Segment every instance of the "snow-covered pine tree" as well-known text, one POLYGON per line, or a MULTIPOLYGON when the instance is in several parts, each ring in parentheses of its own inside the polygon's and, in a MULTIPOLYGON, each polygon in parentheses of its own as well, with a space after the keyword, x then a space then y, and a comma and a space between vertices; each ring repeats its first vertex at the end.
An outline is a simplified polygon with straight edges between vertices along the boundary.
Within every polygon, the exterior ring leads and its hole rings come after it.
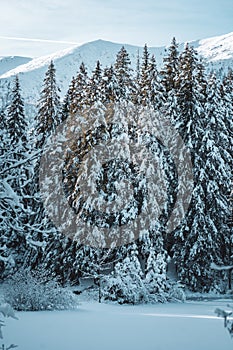
POLYGON ((97 61, 95 69, 93 71, 92 75, 89 80, 87 85, 86 92, 86 99, 88 107, 93 107, 94 105, 98 105, 98 103, 100 103, 102 99, 101 92, 102 72, 100 61, 97 61))
POLYGON ((165 91, 164 95, 165 99, 165 104, 163 110, 164 113, 173 125, 175 126, 175 122, 179 117, 177 98, 177 94, 176 92, 177 88, 178 74, 179 54, 178 47, 175 37, 174 37, 168 50, 168 54, 164 57, 163 61, 164 63, 160 73, 161 77, 162 84, 165 91))
POLYGON ((132 94, 131 92, 132 97, 131 100, 134 105, 139 105, 141 104, 140 89, 141 71, 140 60, 140 56, 139 49, 137 53, 137 57, 136 70, 132 73, 134 73, 132 76, 132 94))
POLYGON ((177 241, 174 247, 175 257, 177 263, 178 273, 182 281, 194 291, 204 291, 215 290, 222 291, 227 288, 226 281, 223 284, 221 274, 216 274, 211 268, 211 262, 219 265, 228 264, 231 250, 230 233, 226 223, 226 218, 229 214, 229 208, 226 195, 229 191, 230 171, 230 159, 228 150, 222 145, 227 143, 224 105, 221 99, 219 84, 213 74, 209 79, 207 87, 204 78, 200 79, 200 69, 199 72, 198 85, 194 86, 193 91, 197 97, 194 105, 192 121, 192 128, 189 128, 190 135, 186 134, 193 152, 194 176, 195 185, 192 199, 189 211, 180 229, 176 234, 177 241))
POLYGON ((46 72, 43 84, 43 87, 41 91, 38 105, 37 122, 36 134, 37 144, 37 148, 42 148, 46 139, 55 129, 59 125, 61 121, 61 107, 59 93, 59 89, 56 82, 56 70, 53 61, 51 61, 46 72))
POLYGON ((149 107, 159 111, 165 100, 164 95, 165 95, 164 88, 160 80, 159 75, 157 70, 155 56, 153 55, 150 57, 148 50, 147 45, 144 46, 142 61, 141 69, 140 88, 140 104, 145 107, 149 107))
MULTIPOLYGON (((9 94, 7 94, 7 97, 1 96, 1 102, 0 123, 0 170, 1 168, 0 175, 0 215, 0 233, 1 245, 0 252, 1 256, 0 263, 0 270, 2 274, 5 266, 7 262, 4 257, 4 252, 7 248, 4 242, 3 237, 4 231, 7 226, 7 221, 8 217, 7 213, 8 209, 8 204, 5 198, 7 196, 6 191, 4 186, 3 188, 3 180, 6 175, 5 170, 9 167, 8 160, 10 158, 9 141, 9 136, 7 131, 6 120, 6 113, 9 102, 9 94)), ((14 263, 12 259, 13 265, 14 263)))
POLYGON ((42 262, 44 269, 48 272, 50 276, 55 276, 59 283, 63 285, 69 284, 79 285, 79 279, 82 275, 82 271, 85 271, 85 269, 81 267, 89 263, 89 269, 91 266, 90 259, 86 260, 84 259, 84 255, 80 254, 82 248, 77 242, 62 234, 59 232, 53 235, 53 239, 49 239, 47 244, 43 253, 43 258, 42 262))
POLYGON ((232 139, 232 129, 229 124, 232 119, 228 113, 228 106, 223 98, 221 98, 221 83, 217 79, 214 73, 208 78, 206 112, 207 119, 206 132, 207 134, 206 139, 207 149, 205 154, 206 158, 206 167, 208 172, 209 180, 207 190, 206 202, 208 206, 208 211, 213 222, 217 230, 218 236, 218 245, 219 247, 218 254, 224 265, 230 265, 232 262, 232 244, 231 235, 232 229, 229 221, 231 213, 228 197, 232 190, 231 186, 233 162, 232 139))
POLYGON ((140 91, 140 104, 143 106, 148 106, 150 102, 150 90, 151 84, 150 84, 149 65, 149 57, 150 57, 146 43, 143 50, 143 52, 142 61, 140 75, 139 85, 140 91))
POLYGON ((116 103, 119 92, 118 84, 113 66, 108 67, 104 69, 101 84, 101 92, 102 102, 106 107, 109 103, 110 104, 116 103))
POLYGON ((134 243, 127 246, 127 254, 125 258, 120 262, 116 264, 112 275, 106 277, 104 281, 105 286, 102 293, 105 300, 109 300, 116 301, 121 304, 129 303, 130 304, 136 304, 149 301, 149 294, 147 289, 143 281, 143 274, 140 263, 138 255, 137 245, 134 243))
MULTIPOLYGON (((99 61, 98 61, 91 77, 88 82, 86 80, 87 76, 84 64, 81 64, 79 73, 77 77, 73 82, 71 86, 72 90, 70 93, 71 97, 71 101, 70 110, 71 114, 74 118, 73 120, 76 125, 80 125, 81 127, 85 124, 86 110, 89 115, 88 118, 94 117, 93 122, 97 129, 102 126, 98 118, 99 113, 103 115, 104 106, 102 102, 105 92, 102 86, 102 72, 99 61)), ((86 142, 85 132, 82 136, 77 134, 77 139, 74 139, 67 152, 65 160, 64 175, 64 179, 65 191, 70 201, 73 194, 78 171, 78 167, 81 155, 80 154, 82 148, 86 142)))
MULTIPOLYGON (((203 69, 197 60, 195 52, 187 45, 184 50, 179 59, 179 69, 175 78, 176 84, 169 93, 166 105, 168 116, 175 128, 179 131, 186 143, 192 153, 191 153, 193 162, 195 159, 195 152, 200 146, 200 140, 202 137, 202 128, 201 121, 204 116, 205 95, 203 90, 204 88, 204 80, 203 69)), ((187 261, 187 256, 191 249, 188 242, 187 236, 189 233, 189 229, 192 224, 192 220, 198 205, 198 201, 196 197, 197 203, 192 201, 190 206, 189 213, 177 229, 173 238, 173 249, 175 256, 178 271, 181 277, 183 269, 188 273, 188 268, 183 267, 187 261)), ((194 192, 194 196, 196 196, 198 192, 194 192)), ((184 283, 188 283, 187 279, 184 283)), ((193 243, 195 242, 195 237, 193 243)))
POLYGON ((157 252, 153 246, 151 246, 150 249, 146 264, 146 270, 145 283, 152 300, 159 301, 163 302, 167 300, 166 291, 167 293, 167 275, 166 271, 167 267, 165 254, 162 247, 160 246, 157 252))
POLYGON ((165 95, 166 97, 166 93, 159 74, 158 70, 157 70, 155 57, 153 54, 149 61, 148 67, 149 87, 149 105, 156 111, 158 111, 163 112, 162 107, 163 107, 166 100, 165 95))
POLYGON ((232 140, 233 120, 233 72, 231 68, 229 68, 227 74, 224 78, 221 87, 220 86, 221 92, 221 98, 223 99, 225 114, 224 122, 225 128, 225 134, 227 138, 224 139, 225 146, 229 151, 232 155, 232 140))
MULTIPOLYGON (((201 88, 204 84, 204 78, 203 71, 193 55, 193 52, 187 44, 179 60, 179 70, 176 79, 176 85, 168 96, 168 108, 172 122, 175 127, 182 135, 183 139, 185 138, 187 144, 192 152, 192 159, 195 163, 195 151, 199 149, 202 136, 202 123, 205 101, 203 92, 201 88)), ((195 278, 193 275, 192 264, 187 257, 192 254, 191 250, 197 239, 194 233, 189 234, 189 230, 195 220, 199 220, 202 226, 201 219, 194 216, 199 214, 198 204, 202 199, 197 197, 203 195, 199 187, 193 192, 193 196, 188 215, 187 214, 180 226, 176 229, 173 244, 173 250, 179 276, 183 282, 189 285, 190 281, 195 278), (183 273, 189 274, 188 270, 192 271, 187 279, 182 279, 183 273)), ((195 266, 196 275, 200 275, 198 263, 195 266)), ((197 167, 204 164, 195 165, 194 173, 198 172, 197 167)), ((192 229, 197 229, 197 222, 192 229)))
POLYGON ((21 96, 18 76, 16 76, 12 90, 11 101, 4 118, 2 118, 3 134, 1 154, 1 163, 5 165, 1 167, 0 176, 1 180, 0 191, 1 202, 0 211, 0 257, 2 264, 3 276, 11 272, 13 268, 18 268, 23 264, 27 247, 27 240, 30 229, 31 217, 31 203, 32 199, 30 191, 31 185, 32 168, 28 133, 29 127, 24 111, 24 104, 21 96))
MULTIPOLYGON (((44 254, 46 245, 51 245, 52 250, 53 242, 57 234, 56 229, 47 216, 42 202, 39 184, 39 177, 40 157, 45 143, 49 136, 54 132, 56 128, 61 122, 63 118, 61 111, 61 107, 59 93, 59 89, 56 82, 56 70, 53 61, 51 61, 46 72, 38 104, 38 110, 35 122, 36 126, 35 128, 34 143, 33 147, 38 153, 38 157, 34 160, 33 179, 34 184, 33 193, 33 224, 35 228, 31 235, 30 240, 31 244, 30 245, 31 248, 28 252, 28 260, 33 267, 39 264, 47 258, 44 254)), ((54 261, 50 261, 51 265, 54 261)))
MULTIPOLYGON (((80 67, 80 70, 72 85, 70 112, 74 117, 75 127, 80 126, 81 130, 86 130, 86 118, 93 120, 90 124, 90 129, 94 128, 93 132, 90 130, 83 134, 77 133, 77 137, 70 146, 66 155, 64 173, 64 187, 66 194, 71 206, 73 206, 73 202, 75 197, 75 188, 80 165, 82 158, 90 148, 98 143, 98 136, 103 127, 102 122, 104 119, 104 107, 103 103, 108 104, 114 99, 115 78, 113 69, 105 69, 105 80, 102 79, 102 69, 98 60, 92 75, 87 82, 86 68, 83 63, 80 67)), ((79 277, 92 277, 97 275, 96 266, 98 265, 99 253, 95 248, 82 245, 79 240, 71 244, 65 249, 66 253, 62 252, 63 248, 59 247, 58 241, 56 250, 60 252, 60 256, 63 262, 63 270, 68 272, 63 273, 63 279, 69 275, 74 279, 76 278, 76 282, 79 277)), ((55 264, 59 270, 60 263, 55 264)))
MULTIPOLYGON (((82 62, 80 66, 76 77, 73 77, 63 103, 63 112, 66 117, 71 116, 78 123, 78 119, 83 114, 85 109, 89 105, 88 94, 89 84, 87 72, 86 68, 84 63, 82 62)), ((76 163, 78 158, 77 149, 77 140, 74 140, 72 145, 70 145, 69 150, 66 155, 64 169, 64 177, 65 191, 67 196, 71 195, 76 179, 77 167, 76 163)))
POLYGON ((12 98, 10 106, 8 107, 7 116, 7 120, 6 122, 9 135, 11 142, 15 145, 20 146, 20 149, 25 150, 27 139, 25 132, 23 133, 22 134, 22 130, 26 130, 28 126, 26 120, 25 121, 24 109, 24 105, 20 92, 20 88, 19 79, 17 75, 14 82, 14 85, 12 91, 12 98))
POLYGON ((4 165, 4 154, 7 150, 8 149, 7 144, 6 124, 6 115, 4 110, 1 110, 0 113, 0 149, 1 165, 1 169, 3 169, 4 165))
POLYGON ((162 107, 165 101, 165 94, 164 87, 159 76, 158 69, 157 71, 155 56, 153 55, 150 57, 148 50, 147 45, 144 46, 142 61, 141 69, 140 88, 140 104, 145 107, 149 107, 154 109, 157 111, 162 107))
POLYGON ((62 103, 61 111, 62 121, 65 121, 68 117, 70 114, 70 110, 71 102, 75 93, 75 77, 72 77, 72 79, 67 92, 65 95, 63 100, 62 103))
MULTIPOLYGON (((204 118, 206 97, 205 88, 206 83, 205 81, 204 68, 201 62, 198 61, 197 54, 194 49, 187 44, 179 58, 179 64, 177 74, 175 81, 176 83, 172 90, 170 90, 165 106, 166 108, 165 113, 175 128, 181 136, 184 142, 189 149, 193 164, 195 167, 195 152, 200 148, 202 125, 202 119, 204 118)), ((179 235, 184 241, 190 224, 184 219, 180 229, 177 230, 175 236, 178 239, 177 244, 179 241, 179 235)), ((186 254, 186 250, 182 248, 185 242, 181 242, 179 247, 175 245, 174 249, 179 256, 177 257, 184 261, 182 253, 186 254)), ((186 178, 184 173, 179 180, 180 184, 182 184, 182 177, 186 178)), ((186 191, 186 188, 178 188, 182 191, 186 191)), ((175 207, 179 210, 179 205, 175 207)), ((177 217, 179 217, 179 212, 177 212, 177 217)), ((174 194, 176 190, 174 186, 174 194)))
POLYGON ((72 80, 70 88, 68 92, 70 95, 70 112, 74 115, 84 109, 87 102, 87 87, 88 81, 87 70, 84 63, 82 62, 79 68, 79 70, 76 77, 72 80))
POLYGON ((196 103, 196 93, 195 95, 196 81, 195 83, 198 61, 197 52, 187 43, 183 51, 180 55, 179 60, 178 72, 176 84, 176 100, 178 107, 178 119, 174 121, 178 127, 179 132, 183 139, 186 144, 191 148, 192 140, 188 137, 193 135, 192 130, 192 125, 195 121, 196 103))
POLYGON ((165 88, 166 94, 168 97, 169 92, 176 88, 176 82, 178 70, 178 64, 179 56, 178 45, 176 41, 175 37, 173 37, 171 44, 168 50, 168 55, 164 57, 164 63, 163 67, 161 71, 162 78, 162 82, 165 88))
MULTIPOLYGON (((232 164, 233 154, 233 143, 232 139, 233 121, 233 72, 230 67, 226 76, 224 77, 222 85, 222 92, 221 96, 223 100, 225 113, 224 114, 225 118, 224 119, 224 137, 222 137, 221 145, 222 149, 226 149, 227 151, 224 157, 228 171, 229 181, 231 184, 229 187, 229 193, 227 194, 228 202, 228 214, 225 219, 225 223, 227 227, 226 233, 231 235, 230 238, 231 248, 228 244, 229 249, 225 256, 226 257, 225 264, 229 265, 229 261, 232 265, 232 255, 233 247, 232 249, 233 236, 232 229, 233 213, 232 206, 233 184, 231 170, 233 166, 232 164)), ((232 273, 230 270, 228 275, 229 279, 229 289, 232 289, 232 273)))
POLYGON ((132 98, 132 78, 131 74, 132 72, 131 63, 128 52, 127 51, 123 46, 116 56, 116 59, 114 67, 118 84, 119 88, 119 93, 118 100, 121 101, 121 100, 130 101, 132 98))
POLYGON ((164 63, 162 68, 160 72, 161 81, 163 88, 162 90, 164 95, 164 104, 161 111, 166 117, 174 127, 178 128, 177 121, 180 117, 178 108, 177 93, 178 70, 179 58, 178 44, 177 43, 175 37, 174 37, 168 50, 168 54, 164 57, 163 61, 164 63))
POLYGON ((0 175, 0 211, 0 252, 1 256, 0 261, 0 267, 1 275, 2 275, 5 268, 6 261, 5 260, 4 256, 4 252, 7 248, 5 244, 6 240, 7 239, 3 240, 3 235, 8 236, 5 234, 5 230, 7 226, 8 212, 8 204, 6 200, 4 199, 6 195, 6 192, 4 187, 3 186, 3 180, 5 176, 4 172, 8 166, 7 161, 7 155, 8 148, 7 131, 5 123, 5 119, 6 117, 4 112, 2 109, 0 116, 0 170, 1 168, 0 175))

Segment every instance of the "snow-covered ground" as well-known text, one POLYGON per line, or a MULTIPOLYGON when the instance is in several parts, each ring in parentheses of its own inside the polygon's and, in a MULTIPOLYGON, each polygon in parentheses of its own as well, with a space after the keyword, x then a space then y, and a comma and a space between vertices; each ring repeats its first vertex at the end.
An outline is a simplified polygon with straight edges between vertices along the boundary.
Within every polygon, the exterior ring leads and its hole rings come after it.
POLYGON ((17 344, 21 350, 140 350, 233 350, 233 341, 223 326, 223 320, 216 317, 214 311, 216 307, 226 307, 228 301, 222 301, 176 303, 168 304, 124 306, 109 304, 99 304, 95 302, 81 302, 77 310, 73 311, 43 312, 18 312, 19 321, 9 319, 5 320, 7 325, 4 329, 4 344, 17 344))

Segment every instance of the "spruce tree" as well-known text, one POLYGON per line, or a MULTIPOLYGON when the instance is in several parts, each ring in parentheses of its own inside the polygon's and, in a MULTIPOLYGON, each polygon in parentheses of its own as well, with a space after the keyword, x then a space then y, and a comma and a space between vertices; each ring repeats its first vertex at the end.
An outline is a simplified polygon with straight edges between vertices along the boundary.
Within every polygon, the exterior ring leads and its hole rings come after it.
POLYGON ((136 71, 133 73, 135 73, 133 77, 132 84, 132 103, 135 105, 140 105, 141 103, 141 98, 140 94, 141 94, 140 90, 141 74, 140 57, 139 51, 138 49, 137 56, 136 71))
POLYGON ((197 64, 198 60, 196 51, 191 47, 187 43, 184 50, 181 54, 179 58, 179 70, 177 78, 176 87, 176 99, 178 107, 178 119, 174 121, 178 125, 179 131, 183 139, 189 147, 193 147, 191 145, 192 142, 189 136, 193 135, 192 134, 192 123, 195 122, 195 117, 194 115, 196 111, 196 78, 197 64))
POLYGON ((217 229, 219 244, 219 254, 224 263, 229 265, 232 261, 231 254, 232 249, 231 232, 231 228, 229 223, 230 215, 230 208, 228 198, 228 196, 231 192, 231 170, 233 165, 232 138, 232 128, 229 128, 229 121, 232 121, 232 116, 229 115, 228 106, 221 97, 221 85, 214 74, 208 79, 207 94, 206 114, 208 122, 206 128, 206 132, 210 131, 206 141, 209 147, 205 153, 207 157, 206 166, 208 166, 209 183, 207 196, 206 199, 211 217, 217 229))
POLYGON ((117 98, 119 95, 119 91, 118 84, 115 72, 113 66, 108 67, 104 69, 101 84, 101 93, 102 101, 104 105, 112 104, 117 102, 117 98))
MULTIPOLYGON (((149 71, 149 54, 148 49, 146 43, 143 50, 143 52, 142 61, 140 79, 140 104, 142 104, 144 106, 149 106, 150 102, 151 82, 149 71)), ((152 66, 151 69, 152 71, 152 66)))
POLYGON ((104 299, 109 300, 116 301, 121 304, 129 303, 130 304, 136 304, 149 301, 149 297, 147 289, 143 281, 143 274, 138 256, 138 252, 136 244, 131 244, 127 250, 127 256, 120 262, 116 264, 112 275, 106 277, 104 282, 105 286, 103 291, 103 295, 104 299))
POLYGON ((178 70, 178 62, 179 56, 178 45, 176 41, 175 37, 173 37, 171 44, 168 50, 168 54, 164 59, 164 65, 161 71, 162 77, 162 81, 165 88, 166 93, 167 97, 168 95, 172 90, 176 88, 176 81, 178 70))
POLYGON ((156 66, 156 61, 154 56, 153 54, 151 58, 149 61, 148 68, 149 88, 149 105, 156 111, 162 111, 162 107, 163 107, 166 100, 165 99, 165 92, 164 87, 163 85, 156 66))
POLYGON ((51 61, 46 72, 38 104, 38 111, 36 117, 35 141, 33 147, 38 153, 38 157, 34 160, 33 175, 33 180, 34 184, 33 193, 33 221, 34 229, 31 235, 30 239, 32 243, 31 248, 28 253, 28 260, 32 267, 42 263, 42 262, 48 258, 45 254, 46 250, 46 246, 51 245, 51 250, 57 234, 56 229, 53 224, 48 218, 43 205, 40 191, 39 180, 39 176, 40 160, 44 145, 49 136, 55 131, 56 127, 60 124, 64 117, 61 113, 61 108, 59 94, 59 89, 56 82, 56 70, 53 62, 51 61))
POLYGON ((102 72, 101 65, 99 61, 97 61, 96 66, 88 83, 87 88, 87 103, 89 107, 93 107, 94 105, 98 105, 99 102, 100 104, 102 99, 101 92, 102 72))
POLYGON ((13 87, 11 97, 11 101, 5 116, 2 115, 1 123, 3 127, 3 137, 1 145, 1 161, 4 165, 1 169, 0 175, 1 179, 0 194, 1 198, 0 215, 0 246, 3 274, 11 273, 13 268, 19 268, 24 262, 27 246, 27 242, 30 232, 31 208, 30 206, 32 198, 30 190, 31 186, 32 167, 28 135, 28 123, 24 111, 24 104, 21 96, 18 76, 16 76, 13 87))
POLYGON ((74 115, 79 112, 83 110, 88 101, 87 100, 87 78, 88 80, 87 72, 86 68, 83 62, 82 62, 80 66, 79 71, 76 77, 72 80, 68 93, 70 96, 70 112, 74 115))
POLYGON ((132 73, 131 63, 128 52, 127 51, 123 46, 117 55, 114 67, 118 84, 119 88, 119 93, 118 100, 124 100, 129 101, 132 97, 132 82, 131 71, 132 73))
POLYGON ((206 92, 204 97, 201 93, 195 105, 200 112, 193 115, 192 128, 192 142, 194 173, 194 187, 192 199, 189 211, 178 235, 176 233, 177 241, 174 249, 179 275, 182 281, 194 291, 207 291, 211 290, 224 291, 226 287, 226 281, 224 286, 220 278, 211 267, 212 262, 218 265, 229 263, 231 252, 230 232, 226 219, 229 215, 229 208, 227 200, 227 194, 229 191, 230 169, 231 158, 227 149, 223 145, 227 141, 226 134, 225 112, 223 102, 220 96, 220 86, 213 74, 208 80, 208 84, 204 90, 203 78, 198 80, 202 82, 202 87, 199 86, 199 91, 206 92))
POLYGON ((22 133, 22 130, 24 130, 27 128, 27 124, 25 119, 24 110, 24 104, 21 97, 20 92, 19 78, 16 76, 13 89, 12 90, 12 100, 7 112, 7 126, 9 135, 13 145, 16 145, 25 150, 26 145, 26 141, 27 141, 25 133, 22 133))
POLYGON ((46 72, 44 80, 43 87, 41 91, 38 105, 37 126, 37 131, 36 129, 37 137, 37 148, 41 148, 43 145, 46 139, 55 129, 60 123, 62 118, 61 117, 60 109, 61 109, 60 103, 60 99, 58 93, 59 93, 59 89, 56 82, 56 75, 55 77, 56 72, 55 67, 53 61, 51 61, 46 72))
POLYGON ((150 249, 146 264, 146 273, 145 282, 147 286, 148 290, 151 295, 157 296, 159 302, 160 301, 166 301, 166 297, 165 295, 167 287, 167 283, 166 268, 167 268, 166 259, 162 250, 156 252, 155 248, 152 246, 150 249))
POLYGON ((68 117, 70 115, 71 107, 71 102, 75 93, 75 79, 73 76, 67 92, 63 100, 61 109, 61 113, 62 121, 65 121, 68 117))

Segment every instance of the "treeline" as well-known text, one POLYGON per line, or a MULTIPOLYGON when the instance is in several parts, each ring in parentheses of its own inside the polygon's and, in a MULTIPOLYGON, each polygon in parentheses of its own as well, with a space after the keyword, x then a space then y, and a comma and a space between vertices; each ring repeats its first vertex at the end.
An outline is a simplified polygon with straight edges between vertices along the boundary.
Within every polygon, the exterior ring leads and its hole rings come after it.
MULTIPOLYGON (((232 165, 233 74, 231 68, 223 79, 219 79, 214 72, 207 75, 204 64, 193 48, 187 44, 181 54, 174 38, 161 70, 157 69, 155 57, 151 56, 146 45, 134 71, 131 66, 130 58, 124 47, 118 52, 114 66, 102 68, 99 61, 90 75, 83 62, 72 80, 64 100, 60 100, 53 61, 48 67, 41 92, 33 127, 25 114, 18 76, 16 77, 8 105, 0 113, 0 270, 2 280, 22 268, 45 269, 52 276, 56 276, 62 284, 79 282, 80 277, 93 277, 98 285, 103 284, 103 297, 124 302, 149 301, 153 295, 158 300, 166 300, 174 292, 174 283, 167 278, 167 266, 170 256, 174 259, 179 281, 193 291, 207 292, 211 290, 225 292, 232 286, 229 274, 211 269, 211 263, 218 265, 232 265, 232 248, 231 213, 229 196, 231 189, 232 165), (137 164, 123 156, 116 161, 109 161, 102 165, 95 159, 99 169, 89 177, 101 196, 108 202, 115 198, 117 182, 130 178, 135 189, 133 198, 126 209, 109 217, 100 214, 101 203, 84 202, 80 192, 81 186, 79 180, 83 159, 100 141, 112 139, 120 142, 123 136, 126 145, 137 139, 162 165, 168 193, 166 203, 158 220, 143 225, 136 240, 118 247, 95 248, 72 239, 57 230, 46 214, 40 195, 39 178, 40 157, 46 140, 71 114, 79 126, 85 125, 85 118, 89 118, 88 123, 94 125, 89 134, 79 135, 67 152, 64 170, 64 190, 70 205, 78 215, 92 227, 113 229, 118 226, 122 227, 139 216, 144 206, 157 207, 157 198, 148 200, 148 190, 145 183, 157 168, 145 169, 141 163, 137 164), (175 165, 168 151, 153 134, 154 130, 139 113, 146 109, 162 114, 180 135, 191 154, 193 178, 193 187, 190 205, 183 219, 172 232, 167 233, 166 224, 174 208, 179 187, 175 165), (122 119, 113 119, 117 107, 122 119)), ((129 148, 122 149, 118 146, 124 156, 129 148)), ((89 175, 83 174, 87 181, 89 175)))

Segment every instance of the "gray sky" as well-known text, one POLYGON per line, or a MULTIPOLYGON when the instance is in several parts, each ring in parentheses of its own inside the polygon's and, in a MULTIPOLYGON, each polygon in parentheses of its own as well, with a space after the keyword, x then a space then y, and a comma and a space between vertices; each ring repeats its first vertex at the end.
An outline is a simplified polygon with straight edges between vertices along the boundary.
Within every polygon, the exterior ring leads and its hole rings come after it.
POLYGON ((0 0, 0 56, 9 55, 21 55, 34 57, 50 53, 71 46, 71 43, 82 43, 98 39, 103 39, 116 42, 140 45, 146 43, 150 46, 168 45, 174 35, 178 41, 188 41, 233 32, 233 0, 118 0, 0 0), (43 42, 18 40, 9 38, 21 38, 47 40, 43 42), (55 42, 60 41, 64 43, 55 42))

